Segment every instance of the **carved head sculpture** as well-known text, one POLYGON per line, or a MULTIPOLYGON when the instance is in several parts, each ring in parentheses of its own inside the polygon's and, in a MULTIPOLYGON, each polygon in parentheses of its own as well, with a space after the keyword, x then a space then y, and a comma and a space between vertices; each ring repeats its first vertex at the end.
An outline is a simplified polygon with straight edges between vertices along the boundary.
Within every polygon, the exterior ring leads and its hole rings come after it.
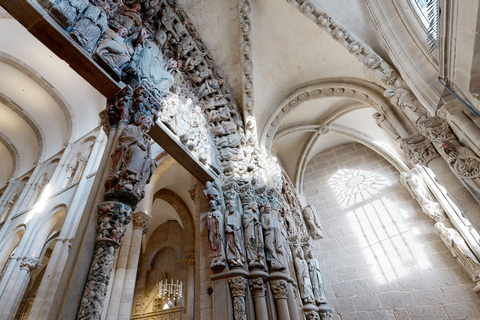
POLYGON ((209 201, 209 205, 212 211, 217 209, 217 201, 212 199, 212 200, 209 201))
POLYGON ((153 124, 153 116, 145 112, 141 112, 138 117, 136 123, 142 130, 143 132, 147 133, 151 128, 153 124))
POLYGON ((128 34, 128 30, 124 27, 122 27, 118 29, 117 34, 122 38, 126 38, 128 34))

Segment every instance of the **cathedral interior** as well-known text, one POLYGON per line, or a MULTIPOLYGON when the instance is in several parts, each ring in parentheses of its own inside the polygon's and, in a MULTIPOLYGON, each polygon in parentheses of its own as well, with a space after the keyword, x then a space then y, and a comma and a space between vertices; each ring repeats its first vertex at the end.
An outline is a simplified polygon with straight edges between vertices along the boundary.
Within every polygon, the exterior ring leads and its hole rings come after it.
POLYGON ((0 320, 49 320, 150 320, 405 320, 480 319, 480 135, 480 0, 0 0, 0 320))

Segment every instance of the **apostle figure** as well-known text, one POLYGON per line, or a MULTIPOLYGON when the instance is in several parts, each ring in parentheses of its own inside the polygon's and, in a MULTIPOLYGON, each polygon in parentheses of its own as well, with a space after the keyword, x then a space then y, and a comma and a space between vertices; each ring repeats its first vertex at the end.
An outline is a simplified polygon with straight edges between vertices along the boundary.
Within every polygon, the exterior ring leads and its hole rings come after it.
POLYGON ((149 181, 156 167, 156 163, 154 159, 150 158, 150 138, 147 134, 152 125, 153 120, 151 115, 147 113, 142 113, 138 118, 137 125, 128 125, 122 129, 119 138, 118 146, 112 155, 112 166, 109 179, 105 183, 107 190, 121 190, 119 189, 127 190, 132 192, 141 199, 144 195, 144 187, 149 181))
POLYGON ((271 204, 267 202, 264 207, 261 218, 261 221, 264 233, 265 245, 266 257, 269 264, 270 269, 273 270, 280 271, 285 270, 286 266, 281 262, 285 260, 283 256, 285 254, 285 249, 283 246, 284 244, 279 226, 279 222, 277 216, 277 212, 273 210, 271 204))
POLYGON ((311 280, 307 264, 304 257, 303 251, 301 247, 298 243, 294 243, 292 249, 294 258, 294 262, 298 283, 300 295, 301 299, 304 304, 309 304, 314 302, 314 298, 311 280))
POLYGON ((260 219, 259 215, 258 206, 255 200, 251 200, 243 206, 243 215, 242 219, 243 223, 245 240, 245 245, 248 263, 249 267, 257 267, 264 268, 264 248, 262 230, 260 219))
POLYGON ((326 296, 325 288, 318 261, 314 256, 310 245, 305 248, 305 256, 308 268, 314 296, 315 301, 317 305, 327 303, 326 296))
POLYGON ((223 213, 219 210, 217 200, 209 200, 209 205, 211 210, 208 214, 207 219, 207 224, 208 234, 210 246, 210 251, 211 269, 216 270, 221 270, 225 268, 224 236, 224 218, 223 213))
POLYGON ((227 206, 226 225, 225 229, 226 239, 226 257, 228 262, 231 267, 241 267, 245 261, 244 258, 242 243, 242 226, 241 215, 236 206, 235 200, 232 199, 227 201, 227 206))
POLYGON ((97 46, 94 57, 98 60, 106 65, 116 79, 121 79, 122 71, 127 62, 129 62, 132 54, 133 54, 133 48, 129 47, 125 42, 128 32, 126 28, 122 27, 118 29, 116 34, 111 30, 107 30, 104 35, 104 36, 97 46))

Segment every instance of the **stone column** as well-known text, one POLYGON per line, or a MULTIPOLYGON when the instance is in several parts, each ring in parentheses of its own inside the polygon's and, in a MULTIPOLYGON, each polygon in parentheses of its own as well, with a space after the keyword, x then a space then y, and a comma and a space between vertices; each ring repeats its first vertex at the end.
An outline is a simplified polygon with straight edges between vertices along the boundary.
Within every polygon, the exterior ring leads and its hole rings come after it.
POLYGON ((134 228, 130 248, 127 266, 120 305, 118 319, 125 320, 130 320, 131 312, 133 302, 136 278, 140 253, 141 252, 142 236, 148 232, 149 226, 150 217, 141 212, 136 212, 133 216, 134 228))
POLYGON ((246 294, 247 280, 244 278, 239 276, 233 277, 227 279, 230 290, 232 298, 233 303, 234 317, 235 320, 247 320, 246 311, 246 300, 245 298, 246 294))
POLYGON ((119 246, 124 235, 127 223, 129 223, 129 217, 131 213, 131 208, 123 203, 112 201, 102 203, 98 206, 99 216, 95 251, 81 302, 80 309, 77 316, 78 320, 83 319, 87 320, 100 319, 102 313, 104 300, 113 265, 115 250, 119 246), (107 224, 111 225, 108 228, 107 224))
POLYGON ((290 320, 290 315, 287 301, 288 297, 288 285, 287 281, 283 280, 274 280, 270 282, 270 287, 272 291, 275 302, 277 312, 277 316, 279 320, 290 320))
POLYGON ((118 318, 120 305, 125 279, 129 253, 132 240, 133 229, 132 225, 128 225, 125 235, 119 250, 119 254, 116 266, 115 275, 114 274, 112 293, 110 297, 109 306, 108 304, 107 320, 115 320, 118 318))
POLYGON ((249 279, 250 290, 254 301, 255 309, 255 318, 258 320, 268 320, 268 317, 266 301, 266 289, 264 280, 261 278, 249 279))
POLYGON ((0 311, 1 309, 0 318, 3 320, 12 320, 14 317, 20 304, 29 281, 32 273, 36 271, 40 267, 38 259, 30 257, 25 257, 20 260, 19 266, 20 270, 16 273, 14 273, 15 277, 11 277, 4 292, 0 301, 0 311))
POLYGON ((186 255, 185 259, 187 263, 188 267, 187 272, 187 286, 186 299, 187 303, 186 307, 187 311, 187 320, 194 320, 195 304, 195 259, 194 252, 190 252, 190 254, 186 255))
POLYGON ((290 318, 292 320, 300 320, 300 318, 299 313, 300 309, 295 298, 295 295, 293 285, 294 284, 290 283, 294 281, 290 278, 287 289, 288 291, 288 296, 287 301, 289 310, 290 318))

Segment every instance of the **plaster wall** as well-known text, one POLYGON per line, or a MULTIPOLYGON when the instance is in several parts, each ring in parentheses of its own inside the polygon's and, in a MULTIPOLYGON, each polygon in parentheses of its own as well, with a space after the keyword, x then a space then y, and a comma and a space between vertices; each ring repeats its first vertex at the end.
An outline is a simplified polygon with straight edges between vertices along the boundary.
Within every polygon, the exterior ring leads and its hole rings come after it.
POLYGON ((315 205, 326 232, 326 238, 314 241, 315 253, 320 262, 326 288, 327 298, 335 310, 335 319, 382 319, 420 319, 424 320, 455 319, 480 319, 479 300, 472 290, 473 283, 466 277, 458 264, 441 240, 430 219, 422 213, 420 208, 398 181, 398 171, 379 155, 370 149, 358 143, 347 143, 327 150, 311 159, 307 165, 303 188, 307 203, 315 205))

